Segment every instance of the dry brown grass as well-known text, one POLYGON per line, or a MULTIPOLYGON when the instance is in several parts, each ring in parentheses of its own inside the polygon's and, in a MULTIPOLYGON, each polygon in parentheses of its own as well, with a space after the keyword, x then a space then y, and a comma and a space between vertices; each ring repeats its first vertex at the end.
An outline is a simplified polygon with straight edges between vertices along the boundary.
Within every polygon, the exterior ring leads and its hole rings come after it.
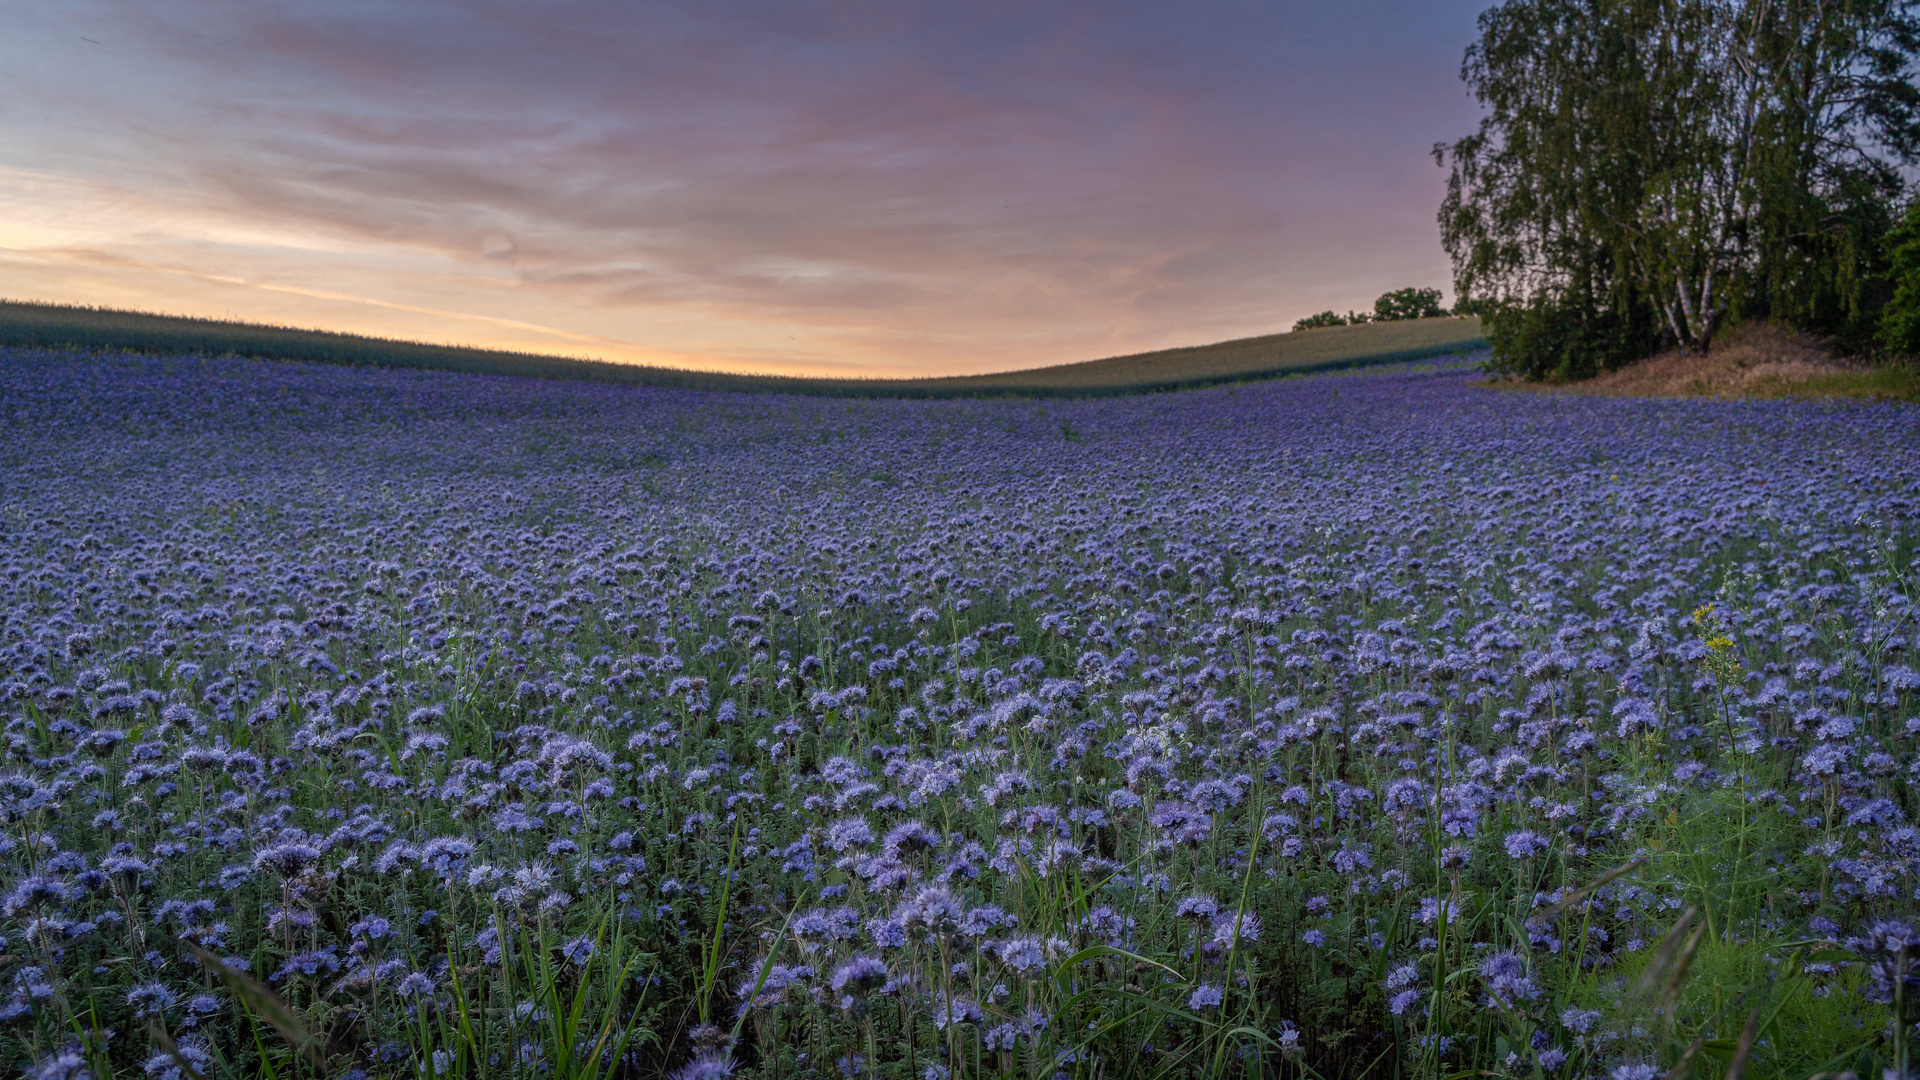
POLYGON ((1911 368, 1870 367, 1833 354, 1817 337, 1768 324, 1747 324, 1723 332, 1705 357, 1681 351, 1662 354, 1594 379, 1568 384, 1531 384, 1508 379, 1488 383, 1503 388, 1628 397, 1706 398, 1726 400, 1822 397, 1851 397, 1919 401, 1920 379, 1911 368))

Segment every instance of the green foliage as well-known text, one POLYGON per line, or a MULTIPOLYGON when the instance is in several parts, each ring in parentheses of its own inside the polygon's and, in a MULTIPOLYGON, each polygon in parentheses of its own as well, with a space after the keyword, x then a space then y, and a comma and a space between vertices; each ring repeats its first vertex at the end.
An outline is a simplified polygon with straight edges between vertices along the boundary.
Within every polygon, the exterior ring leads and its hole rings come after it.
MULTIPOLYGON (((571 1080, 596 1080, 624 1073, 630 1060, 660 1046, 649 993, 655 979, 651 957, 632 948, 644 935, 600 905, 598 922, 587 924, 588 933, 570 941, 545 918, 527 924, 511 912, 490 911, 494 940, 503 944, 491 963, 475 949, 449 968, 450 993, 414 997, 411 1024, 397 1032, 424 1080, 463 1080, 468 1077, 535 1076, 571 1080), (542 1048, 538 1057, 529 1057, 523 1049, 531 1042, 542 1048)), ((334 1046, 333 1073, 351 1057, 350 1046, 334 1046)))
POLYGON ((1893 290, 1892 296, 1885 308, 1879 327, 1879 344, 1888 351, 1903 357, 1920 357, 1920 201, 1915 201, 1909 208, 1900 225, 1889 234, 1887 246, 1893 290))
POLYGON ((1675 986, 1670 1009, 1661 999, 1662 983, 1673 974, 1671 965, 1643 989, 1655 958, 1651 949, 1634 955, 1614 969, 1582 975, 1568 988, 1568 1008, 1600 1012, 1599 1025, 1622 1031, 1641 1030, 1638 1046, 1615 1046, 1612 1050, 1677 1063, 1700 1041, 1680 1076, 1722 1078, 1748 1021, 1759 1016, 1747 1071, 1752 1076, 1805 1077, 1852 1066, 1886 1021, 1885 1010, 1861 1006, 1862 974, 1857 966, 1808 972, 1810 950, 1724 940, 1703 935, 1688 961, 1685 978, 1675 986))
POLYGON ((1296 321, 1292 330, 1297 331, 1327 327, 1348 325, 1348 318, 1331 310, 1327 310, 1296 321))
POLYGON ((1731 318, 1766 317, 1864 342, 1884 296, 1877 251, 1902 185, 1897 170, 1920 146, 1920 95, 1906 73, 1920 46, 1920 27, 1909 0, 1846 3, 1680 0, 1510 0, 1481 15, 1481 39, 1468 51, 1462 76, 1488 111, 1475 135, 1435 147, 1436 161, 1452 167, 1439 221, 1461 295, 1491 301, 1510 314, 1489 328, 1504 369, 1546 379, 1608 370, 1666 343, 1703 351, 1731 318), (1593 350, 1591 357, 1568 357, 1567 349, 1593 350))
POLYGON ((1879 401, 1900 401, 1920 403, 1920 369, 1909 362, 1881 364, 1871 367, 1839 370, 1829 374, 1798 381, 1763 381, 1756 386, 1752 396, 1765 399, 1854 398, 1879 401))
POLYGON ((1408 287, 1386 293, 1377 298, 1371 312, 1349 311, 1345 316, 1329 309, 1296 321, 1292 330, 1297 331, 1329 327, 1445 317, 1450 312, 1441 304, 1442 294, 1438 289, 1408 287))
POLYGON ((1386 293, 1376 299, 1372 315, 1373 321, 1393 321, 1439 317, 1449 314, 1441 303, 1442 293, 1438 289, 1409 287, 1386 293))
MULTIPOLYGON (((1641 833, 1651 853, 1639 880, 1660 884, 1687 904, 1660 947, 1627 954, 1612 971, 1568 972, 1565 993, 1570 1007, 1597 1009, 1611 1028, 1630 1035, 1609 1049, 1616 1055, 1677 1062, 1677 1075, 1721 1076, 1745 1037, 1749 1067, 1755 1075, 1802 1077, 1848 1065, 1879 1040, 1890 1011, 1865 999, 1861 967, 1831 963, 1854 957, 1825 943, 1789 941, 1770 931, 1791 915, 1795 895, 1825 894, 1819 866, 1792 859, 1803 841, 1789 814, 1766 800, 1768 792, 1791 779, 1778 760, 1733 751, 1727 765, 1737 781, 1730 787, 1670 795, 1658 803, 1641 833)), ((1647 785, 1659 785, 1664 747, 1649 739, 1642 768, 1647 785)), ((1718 695, 1705 712, 1725 707, 1718 695)))
POLYGON ((1648 354, 1654 332, 1642 313, 1610 307, 1583 307, 1540 298, 1530 302, 1498 305, 1483 316, 1492 350, 1489 369, 1497 373, 1523 375, 1531 379, 1565 383, 1616 370, 1648 354), (1637 325, 1632 316, 1642 315, 1637 325))

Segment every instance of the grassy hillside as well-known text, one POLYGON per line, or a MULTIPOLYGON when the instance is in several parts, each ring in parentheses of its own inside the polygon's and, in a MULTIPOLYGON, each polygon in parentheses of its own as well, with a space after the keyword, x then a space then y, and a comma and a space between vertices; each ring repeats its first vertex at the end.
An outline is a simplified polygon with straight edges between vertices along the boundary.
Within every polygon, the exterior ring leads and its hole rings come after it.
POLYGON ((975 386, 983 390, 1096 392, 1168 389, 1415 359, 1474 350, 1485 346, 1478 318, 1441 318, 1321 328, 1005 373, 910 382, 909 386, 966 391, 975 386))
POLYGON ((547 355, 448 346, 237 322, 163 316, 116 310, 0 301, 0 346, 126 350, 163 353, 232 354, 298 361, 601 381, 698 389, 879 397, 1034 396, 1085 396, 1174 389, 1271 376, 1415 359, 1476 349, 1483 344, 1478 320, 1445 318, 1317 329, 997 374, 927 379, 857 380, 738 375, 573 359, 547 355))

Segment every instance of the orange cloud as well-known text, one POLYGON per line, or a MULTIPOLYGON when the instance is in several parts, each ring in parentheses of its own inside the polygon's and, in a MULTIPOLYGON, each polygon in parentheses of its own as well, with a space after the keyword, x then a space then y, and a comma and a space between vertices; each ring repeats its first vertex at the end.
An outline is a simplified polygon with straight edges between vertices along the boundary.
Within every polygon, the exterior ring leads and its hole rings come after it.
POLYGON ((351 8, 233 1, 138 11, 85 0, 43 14, 0 45, 26 94, 0 121, 1 295, 240 317, 361 332, 719 369, 898 375, 1002 370, 1273 331, 1312 309, 1363 305, 1384 288, 1447 283, 1432 219, 1441 186, 1425 147, 1468 130, 1471 113, 1452 76, 1473 10, 1466 3, 1359 3, 1331 16, 1312 6, 1200 6, 1177 16, 1156 4, 892 5, 883 14, 826 3, 556 10, 478 0, 351 8))

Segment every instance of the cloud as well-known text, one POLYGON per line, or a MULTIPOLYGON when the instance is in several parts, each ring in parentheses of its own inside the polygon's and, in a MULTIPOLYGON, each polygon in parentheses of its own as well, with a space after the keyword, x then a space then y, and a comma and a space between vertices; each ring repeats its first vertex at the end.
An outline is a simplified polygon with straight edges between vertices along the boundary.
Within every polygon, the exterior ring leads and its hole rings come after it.
POLYGON ((351 297, 478 322, 502 320, 718 366, 771 365, 898 373, 1003 369, 1275 330, 1311 309, 1365 305, 1381 288, 1445 282, 1431 216, 1441 188, 1426 146, 1469 129, 1471 112, 1452 77, 1471 11, 1453 4, 1353 4, 1336 19, 1309 5, 947 4, 724 3, 641 5, 472 2, 332 5, 210 3, 136 11, 82 2, 43 16, 0 54, 29 65, 39 98, 0 115, 12 175, 57 176, 69 194, 42 198, 45 243, 125 255, 135 262, 317 299, 351 297))

